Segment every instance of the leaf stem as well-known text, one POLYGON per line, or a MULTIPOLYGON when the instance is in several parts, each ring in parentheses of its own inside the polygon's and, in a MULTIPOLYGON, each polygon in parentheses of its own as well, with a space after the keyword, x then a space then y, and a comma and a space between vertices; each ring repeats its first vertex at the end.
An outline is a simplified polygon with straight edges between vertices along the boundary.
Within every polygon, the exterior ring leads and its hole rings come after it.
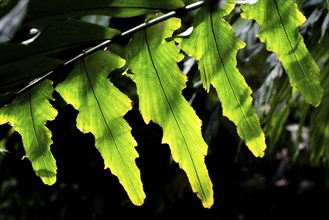
MULTIPOLYGON (((0 104, 0 108, 4 106, 5 104, 10 102, 13 98, 34 86, 50 76, 51 75, 56 72, 61 68, 68 65, 73 63, 101 49, 103 49, 111 43, 113 39, 109 39, 102 42, 93 47, 86 50, 72 58, 68 60, 54 69, 46 73, 40 77, 35 79, 31 81, 24 87, 16 91, 10 91, 4 94, 0 94, 0 96, 10 96, 4 101, 0 104)), ((150 20, 128 30, 123 32, 116 37, 123 37, 137 32, 175 16, 180 12, 187 12, 202 7, 205 3, 205 1, 199 1, 194 3, 187 5, 183 8, 172 11, 150 20)))

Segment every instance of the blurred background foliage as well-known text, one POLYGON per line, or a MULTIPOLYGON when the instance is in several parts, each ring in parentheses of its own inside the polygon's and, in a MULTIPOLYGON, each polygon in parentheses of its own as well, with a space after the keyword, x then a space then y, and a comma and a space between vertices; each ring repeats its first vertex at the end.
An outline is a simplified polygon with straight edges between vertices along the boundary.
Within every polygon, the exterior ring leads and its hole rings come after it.
MULTIPOLYGON (((210 148, 206 162, 212 180, 214 184, 215 204, 211 209, 204 209, 199 200, 193 195, 185 175, 172 160, 168 146, 161 144, 162 131, 160 127, 154 124, 145 125, 139 113, 137 105, 126 115, 126 119, 133 128, 132 133, 138 143, 137 150, 140 155, 136 162, 140 169, 145 192, 147 196, 144 206, 138 207, 133 205, 115 176, 111 175, 109 170, 104 170, 102 159, 94 146, 94 137, 90 134, 83 134, 77 130, 75 123, 77 112, 70 106, 66 106, 58 95, 54 94, 56 107, 59 112, 56 120, 46 123, 53 135, 54 144, 51 149, 57 161, 58 171, 58 181, 52 186, 46 186, 36 177, 29 161, 23 158, 24 152, 20 136, 7 125, 0 126, 0 220, 65 219, 103 219, 137 217, 155 219, 185 219, 189 218, 212 219, 319 219, 329 215, 327 208, 329 204, 329 145, 328 141, 329 101, 329 38, 328 30, 329 18, 328 7, 324 0, 297 0, 299 7, 307 19, 300 29, 309 50, 320 67, 321 73, 320 77, 325 93, 322 103, 317 109, 306 104, 298 92, 291 89, 286 75, 275 54, 268 52, 256 36, 260 28, 255 22, 241 19, 238 5, 232 14, 226 18, 233 27, 238 37, 247 43, 246 47, 238 52, 238 67, 253 90, 254 105, 258 113, 266 135, 268 147, 264 158, 255 158, 236 135, 235 126, 220 114, 221 107, 214 90, 206 93, 202 87, 195 60, 187 57, 179 63, 180 68, 188 77, 187 87, 183 92, 203 122, 203 135, 210 148)), ((87 16, 79 18, 86 21, 116 28, 123 31, 142 23, 144 16, 129 18, 113 18, 106 16, 87 16)), ((134 101, 138 103, 135 86, 130 79, 122 75, 122 69, 110 74, 111 81, 134 101)), ((118 39, 107 48, 124 57, 124 48, 129 40, 129 37, 118 39)), ((177 33, 183 32, 192 25, 195 11, 181 15, 182 27, 177 33)), ((55 83, 61 81, 69 71, 69 66, 64 74, 50 76, 55 83)), ((13 39, 27 39, 26 31, 18 31, 13 39)), ((77 50, 67 50, 64 57, 76 56, 77 50)))

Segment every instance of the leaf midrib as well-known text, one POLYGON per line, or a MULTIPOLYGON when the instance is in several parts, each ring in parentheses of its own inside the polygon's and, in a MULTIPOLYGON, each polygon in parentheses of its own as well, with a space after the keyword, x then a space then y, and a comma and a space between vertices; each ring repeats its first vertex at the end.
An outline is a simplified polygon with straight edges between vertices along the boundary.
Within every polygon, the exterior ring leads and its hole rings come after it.
MULTIPOLYGON (((292 45, 292 43, 289 36, 283 21, 279 8, 277 2, 277 0, 274 0, 275 6, 276 6, 276 10, 278 15, 285 34, 288 41, 293 54, 294 54, 295 60, 297 61, 299 68, 300 68, 303 75, 303 78, 306 79, 307 77, 305 72, 300 63, 294 48, 292 45)), ((307 82, 308 84, 308 80, 306 80, 307 82)))
MULTIPOLYGON (((123 157, 118 149, 118 146, 114 137, 113 133, 110 128, 108 124, 102 108, 100 103, 98 99, 95 91, 93 85, 92 81, 90 78, 88 69, 86 65, 85 59, 82 60, 84 69, 89 83, 91 89, 95 99, 98 107, 102 116, 104 122, 114 142, 115 148, 120 158, 120 160, 123 165, 126 174, 127 174, 131 186, 134 186, 133 182, 129 174, 126 163, 124 161, 123 157)), ((135 194, 138 198, 139 198, 137 190, 133 187, 135 194)))
POLYGON ((223 61, 222 54, 221 56, 220 52, 216 36, 214 29, 213 18, 212 19, 212 14, 210 11, 209 15, 210 14, 211 32, 214 39, 214 40, 218 54, 221 64, 222 64, 225 75, 226 78, 230 88, 234 96, 234 98, 238 104, 240 112, 242 113, 243 117, 247 123, 248 126, 254 138, 255 137, 256 137, 252 128, 247 119, 246 119, 247 117, 242 107, 241 106, 236 94, 235 95, 235 90, 234 90, 231 82, 229 76, 228 78, 228 73, 226 69, 225 65, 223 61))
POLYGON ((147 30, 144 30, 145 40, 147 47, 148 52, 151 60, 152 65, 154 69, 159 83, 162 91, 165 97, 167 103, 174 118, 175 122, 184 141, 185 145, 186 148, 190 158, 193 165, 194 170, 196 175, 203 195, 205 199, 206 198, 206 194, 202 186, 200 178, 196 168, 196 166, 192 156, 185 137, 179 124, 170 102, 164 89, 160 76, 156 67, 156 65, 152 56, 152 54, 149 43, 147 34, 147 30))
POLYGON ((28 93, 29 112, 29 113, 33 131, 34 137, 37 143, 37 150, 38 154, 37 157, 32 158, 31 162, 32 162, 36 159, 40 157, 42 160, 43 165, 46 166, 45 158, 41 155, 43 155, 43 151, 40 143, 39 140, 37 133, 36 128, 34 117, 32 105, 31 90, 29 90, 28 93))

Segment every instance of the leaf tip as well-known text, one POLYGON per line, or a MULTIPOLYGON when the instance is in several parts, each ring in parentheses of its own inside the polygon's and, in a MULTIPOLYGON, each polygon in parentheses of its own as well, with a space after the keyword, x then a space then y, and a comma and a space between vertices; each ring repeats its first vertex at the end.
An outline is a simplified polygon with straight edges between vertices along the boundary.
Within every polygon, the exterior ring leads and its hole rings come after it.
POLYGON ((261 158, 264 157, 265 153, 266 145, 264 146, 265 145, 258 147, 257 147, 253 149, 251 147, 250 149, 254 156, 257 157, 261 158))
POLYGON ((214 202, 214 200, 212 196, 211 199, 207 200, 208 201, 203 201, 202 203, 203 207, 209 209, 213 206, 214 202))
POLYGON ((56 182, 56 176, 52 178, 42 178, 43 183, 49 186, 51 186, 55 184, 56 182))
POLYGON ((41 170, 35 170, 36 175, 40 177, 43 183, 50 186, 56 183, 57 179, 56 177, 56 173, 53 172, 49 170, 43 169, 39 169, 41 170))
POLYGON ((142 194, 141 197, 136 198, 138 199, 133 199, 131 198, 132 203, 137 206, 142 206, 144 203, 144 201, 146 197, 146 196, 143 192, 143 196, 142 194))
POLYGON ((256 153, 253 154, 257 157, 263 158, 265 154, 265 152, 264 151, 260 151, 256 153))

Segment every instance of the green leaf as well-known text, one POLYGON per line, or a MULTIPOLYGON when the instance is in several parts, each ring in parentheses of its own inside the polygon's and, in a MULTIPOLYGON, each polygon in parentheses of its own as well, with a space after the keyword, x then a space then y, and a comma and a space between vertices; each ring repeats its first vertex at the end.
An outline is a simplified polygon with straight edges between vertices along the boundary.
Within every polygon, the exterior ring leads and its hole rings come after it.
POLYGON ((139 32, 134 35, 127 48, 128 66, 133 72, 130 76, 136 84, 139 101, 139 107, 142 115, 145 122, 148 123, 152 120, 163 128, 163 138, 162 142, 169 144, 173 158, 186 173, 193 190, 202 201, 204 207, 210 208, 213 203, 213 195, 212 184, 204 161, 208 146, 203 139, 201 132, 201 122, 193 109, 185 99, 182 94, 182 90, 186 87, 185 83, 187 79, 179 69, 177 63, 181 58, 179 54, 179 48, 172 42, 167 42, 166 38, 171 37, 174 30, 180 28, 180 19, 173 18, 144 30, 139 32))
POLYGON ((51 105, 48 100, 52 100, 52 95, 53 89, 51 80, 46 80, 33 88, 24 92, 9 104, 0 109, 0 125, 9 122, 13 127, 22 137, 23 144, 25 149, 26 156, 31 162, 37 176, 39 176, 45 184, 51 185, 56 182, 56 173, 57 171, 56 162, 50 150, 50 145, 53 143, 51 139, 51 133, 45 125, 47 121, 54 120, 58 112, 51 105))
POLYGON ((48 57, 36 56, 29 56, 22 59, 15 60, 15 62, 11 62, 7 64, 0 65, 0 75, 1 79, 0 86, 0 94, 17 86, 27 81, 30 81, 38 77, 40 73, 52 70, 54 69, 63 63, 61 60, 48 57))
POLYGON ((297 88, 303 96, 306 102, 316 106, 320 104, 323 93, 318 76, 319 74, 319 68, 304 44, 303 38, 299 32, 298 28, 304 23, 305 19, 303 15, 298 9, 297 4, 293 1, 274 0, 268 1, 264 0, 252 5, 245 5, 241 6, 243 11, 242 16, 247 19, 253 19, 260 25, 261 29, 260 33, 258 35, 261 41, 265 43, 268 50, 275 52, 282 63, 288 75, 291 86, 297 88))
POLYGON ((41 34, 31 43, 27 45, 11 43, 0 44, 0 51, 6 51, 6 53, 0 53, 0 78, 2 79, 0 83, 0 88, 3 89, 12 87, 27 80, 30 80, 40 73, 53 69, 61 64, 63 62, 58 59, 47 57, 55 55, 59 52, 70 48, 75 47, 96 41, 97 42, 101 40, 112 38, 120 33, 118 30, 107 28, 97 25, 72 19, 73 20, 55 22, 41 30, 41 34))
POLYGON ((183 7, 184 5, 183 0, 168 0, 164 1, 144 0, 92 0, 94 1, 86 0, 58 0, 54 1, 50 0, 30 0, 29 9, 25 23, 37 25, 43 24, 52 20, 69 17, 72 17, 88 15, 108 15, 114 17, 130 17, 158 11, 168 11, 183 7))
POLYGON ((269 102, 272 106, 266 116, 264 129, 268 142, 268 146, 270 146, 268 153, 272 154, 277 148, 277 144, 280 139, 283 130, 288 118, 291 113, 291 108, 294 101, 292 97, 294 93, 289 85, 288 78, 284 76, 278 80, 273 82, 274 83, 272 93, 274 95, 269 102))
POLYGON ((120 33, 118 30, 113 29, 77 20, 72 19, 65 21, 58 21, 53 23, 41 30, 41 34, 31 43, 27 45, 21 44, 9 43, 0 45, 0 51, 6 51, 6 53, 0 53, 0 65, 3 65, 11 63, 29 56, 37 55, 41 55, 45 56, 54 54, 68 48, 74 47, 95 41, 96 42, 106 39, 111 39, 120 33))
POLYGON ((111 172, 116 175, 126 191, 132 202, 136 205, 142 205, 145 198, 139 170, 135 162, 138 154, 134 147, 136 142, 131 134, 131 129, 129 125, 123 117, 132 107, 132 102, 128 97, 111 84, 107 77, 109 72, 124 65, 125 61, 119 57, 107 51, 99 51, 78 62, 66 80, 58 85, 56 89, 66 101, 79 111, 77 118, 77 125, 78 129, 85 133, 91 132, 95 138, 95 144, 97 148, 104 160, 105 168, 110 168, 111 172))
POLYGON ((245 142, 248 147, 255 156, 263 157, 265 148, 266 148, 265 139, 257 114, 252 105, 251 90, 236 67, 237 63, 236 58, 237 51, 245 46, 245 43, 238 39, 235 35, 233 29, 222 17, 228 15, 234 7, 235 3, 227 2, 224 8, 209 12, 209 9, 205 7, 198 12, 194 20, 194 29, 190 37, 182 41, 182 49, 189 55, 198 60, 198 66, 200 73, 204 88, 209 91, 211 83, 215 88, 222 106, 223 114, 231 120, 236 125, 238 134, 245 142))

